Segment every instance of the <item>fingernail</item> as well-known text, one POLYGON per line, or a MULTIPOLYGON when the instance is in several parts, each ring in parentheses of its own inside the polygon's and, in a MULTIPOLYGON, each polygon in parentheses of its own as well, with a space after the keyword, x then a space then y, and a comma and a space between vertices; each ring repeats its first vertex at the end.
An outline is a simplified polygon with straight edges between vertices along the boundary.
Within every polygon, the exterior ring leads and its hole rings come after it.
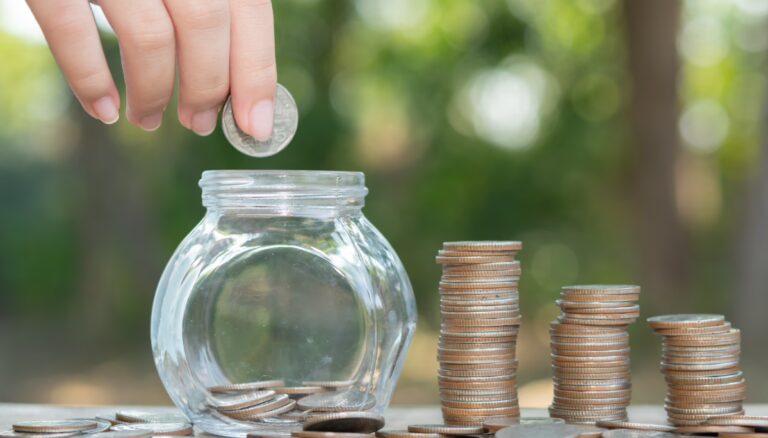
POLYGON ((201 136, 206 136, 211 134, 215 130, 218 117, 218 112, 216 108, 200 112, 193 115, 191 119, 191 127, 192 131, 201 136))
POLYGON ((141 118, 138 123, 141 128, 147 131, 154 131, 158 129, 161 125, 164 113, 160 112, 155 114, 141 118))
POLYGON ((106 124, 114 124, 119 118, 119 111, 116 104, 111 97, 105 96, 93 102, 93 109, 96 114, 97 118, 106 124))
POLYGON ((267 141, 271 138, 273 129, 274 115, 274 105, 272 100, 264 100, 255 104, 252 108, 249 115, 249 124, 250 134, 257 140, 262 142, 267 141))

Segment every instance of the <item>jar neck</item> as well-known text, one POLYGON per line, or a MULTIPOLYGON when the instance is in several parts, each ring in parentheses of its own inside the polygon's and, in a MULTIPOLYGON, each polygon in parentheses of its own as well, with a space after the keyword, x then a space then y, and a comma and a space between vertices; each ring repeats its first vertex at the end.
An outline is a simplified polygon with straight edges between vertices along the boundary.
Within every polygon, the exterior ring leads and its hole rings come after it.
POLYGON ((335 216, 359 214, 363 206, 367 190, 364 184, 364 174, 356 172, 302 171, 227 170, 204 171, 199 184, 202 189, 202 203, 209 211, 225 213, 232 212, 239 214, 294 216, 335 216))

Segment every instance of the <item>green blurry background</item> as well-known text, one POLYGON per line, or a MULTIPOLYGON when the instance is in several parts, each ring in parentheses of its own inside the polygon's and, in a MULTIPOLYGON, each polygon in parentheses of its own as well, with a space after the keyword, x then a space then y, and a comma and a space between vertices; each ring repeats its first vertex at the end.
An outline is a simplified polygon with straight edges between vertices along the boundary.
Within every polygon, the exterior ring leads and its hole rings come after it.
MULTIPOLYGON (((743 356, 752 401, 768 401, 765 375, 768 287, 768 141, 762 128, 768 100, 764 70, 768 45, 768 3, 764 0, 377 0, 276 0, 279 79, 294 93, 301 112, 300 130, 291 146, 273 159, 250 159, 229 147, 220 132, 203 139, 179 127, 172 107, 161 130, 149 135, 123 121, 108 128, 86 117, 72 97, 22 0, 0 0, 0 395, 1 401, 80 403, 168 403, 153 366, 149 344, 149 315, 155 284, 173 249, 203 215, 197 180, 203 170, 240 168, 361 170, 370 189, 365 212, 397 249, 415 286, 421 320, 394 402, 431 403, 437 400, 435 361, 439 269, 433 258, 442 241, 461 239, 523 239, 521 297, 525 321, 520 339, 521 404, 544 407, 551 398, 547 324, 557 312, 553 303, 561 284, 591 282, 637 282, 643 286, 643 315, 687 311, 723 313, 744 331, 743 356)), ((632 327, 635 402, 662 403, 664 383, 657 369, 659 345, 643 322, 632 327)), ((103 41, 117 75, 120 58, 114 38, 105 27, 103 41)))

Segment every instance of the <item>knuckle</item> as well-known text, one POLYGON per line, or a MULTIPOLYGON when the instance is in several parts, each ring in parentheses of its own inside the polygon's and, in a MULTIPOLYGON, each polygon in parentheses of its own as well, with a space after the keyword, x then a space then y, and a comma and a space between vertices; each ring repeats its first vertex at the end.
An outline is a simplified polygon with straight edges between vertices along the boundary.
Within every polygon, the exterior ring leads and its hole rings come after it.
POLYGON ((197 1, 190 1, 185 7, 183 14, 184 24, 194 30, 206 30, 219 28, 225 26, 229 20, 229 14, 226 1, 217 0, 199 0, 197 1))
POLYGON ((67 13, 57 18, 54 26, 52 26, 52 30, 55 34, 55 38, 64 41, 77 41, 83 39, 88 32, 88 27, 83 25, 83 23, 81 19, 73 14, 67 13))
POLYGON ((258 59, 244 69, 244 76, 249 78, 253 81, 258 82, 270 82, 268 81, 276 80, 277 76, 276 64, 273 58, 269 57, 264 59, 258 60, 258 59))
POLYGON ((94 69, 73 70, 67 79, 72 88, 78 96, 85 98, 97 97, 107 92, 109 88, 109 77, 102 71, 94 69))
POLYGON ((229 92, 229 83, 225 81, 207 83, 203 82, 201 86, 191 87, 183 92, 182 99, 185 105, 193 107, 207 107, 220 102, 223 101, 226 96, 229 92))
POLYGON ((159 18, 149 18, 149 16, 138 25, 126 30, 126 34, 124 43, 134 50, 150 53, 166 51, 174 46, 174 31, 172 25, 166 20, 159 18))

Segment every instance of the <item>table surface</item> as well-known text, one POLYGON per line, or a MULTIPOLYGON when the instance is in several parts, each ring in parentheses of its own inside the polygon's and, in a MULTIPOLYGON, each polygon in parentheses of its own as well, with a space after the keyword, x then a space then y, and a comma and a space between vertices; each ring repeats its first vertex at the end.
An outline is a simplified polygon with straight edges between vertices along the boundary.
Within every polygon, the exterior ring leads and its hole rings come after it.
MULTIPOLYGON (((14 404, 0 403, 0 430, 9 429, 14 422, 24 420, 51 419, 87 418, 102 414, 111 414, 120 409, 135 409, 152 412, 179 412, 175 408, 154 406, 71 406, 24 404, 14 404)), ((439 407, 433 406, 395 406, 387 410, 385 414, 387 422, 386 429, 404 429, 410 424, 419 424, 442 423, 439 407)), ((629 415, 631 420, 641 422, 664 423, 665 414, 661 406, 640 405, 629 407, 629 415)), ((768 415, 768 404, 751 404, 745 406, 746 413, 753 415, 768 415)), ((547 416, 546 409, 530 409, 522 408, 523 417, 542 416, 547 416)))

